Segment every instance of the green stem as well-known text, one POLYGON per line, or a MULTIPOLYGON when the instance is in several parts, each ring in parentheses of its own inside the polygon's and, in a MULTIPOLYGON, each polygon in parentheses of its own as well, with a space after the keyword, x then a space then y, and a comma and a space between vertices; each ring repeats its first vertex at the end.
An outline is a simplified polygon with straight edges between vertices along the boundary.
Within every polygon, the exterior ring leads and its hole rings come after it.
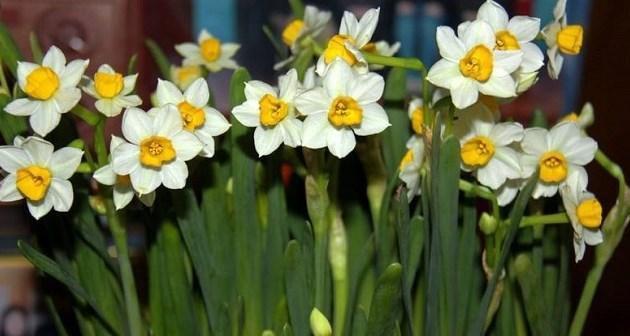
POLYGON ((345 230, 341 214, 336 204, 331 204, 330 209, 331 226, 330 230, 329 247, 329 258, 333 280, 334 300, 334 335, 342 335, 344 330, 347 310, 349 284, 348 277, 348 267, 347 263, 348 255, 347 246, 348 244, 345 230))
POLYGON ((588 314, 590 306, 602 275, 606 263, 602 264, 595 264, 593 268, 589 272, 581 295, 580 300, 573 319, 569 332, 569 336, 578 336, 582 334, 582 330, 588 314))
MULTIPOLYGON (((546 215, 524 216, 519 224, 519 228, 524 228, 524 227, 540 225, 555 224, 565 224, 571 222, 567 214, 563 212, 563 213, 550 214, 546 215)), ((509 221, 505 223, 509 225, 509 221)))
POLYGON ((74 107, 70 112, 84 121, 89 125, 92 126, 96 126, 101 120, 102 119, 99 114, 95 113, 79 104, 74 107))
POLYGON ((490 202, 492 209, 492 215, 496 220, 500 220, 500 211, 497 198, 495 194, 490 189, 483 186, 477 185, 467 181, 460 179, 459 184, 459 189, 464 192, 473 194, 477 196, 490 202))
POLYGON ((413 70, 419 71, 423 73, 426 73, 426 68, 422 61, 416 58, 410 58, 396 57, 386 56, 370 53, 363 52, 363 55, 368 63, 373 64, 377 64, 386 66, 403 68, 413 70))
POLYGON ((626 183, 623 171, 619 165, 614 162, 604 153, 600 150, 598 150, 595 156, 595 160, 612 176, 618 180, 619 186, 619 191, 618 198, 619 202, 623 202, 624 196, 623 191, 625 188, 626 183))

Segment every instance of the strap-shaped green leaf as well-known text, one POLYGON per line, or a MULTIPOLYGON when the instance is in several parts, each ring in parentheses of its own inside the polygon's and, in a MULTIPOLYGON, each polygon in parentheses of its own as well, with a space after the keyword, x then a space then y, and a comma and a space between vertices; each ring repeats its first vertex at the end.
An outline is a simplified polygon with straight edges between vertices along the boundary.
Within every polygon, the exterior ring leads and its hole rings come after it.
POLYGON ((378 280, 376 289, 373 297, 368 320, 367 335, 373 336, 390 335, 395 328, 400 318, 401 308, 401 288, 402 266, 398 263, 393 263, 387 267, 378 280))
POLYGON ((23 59, 18 47, 13 38, 7 27, 0 21, 0 58, 7 66, 14 78, 17 78, 17 62, 23 59))

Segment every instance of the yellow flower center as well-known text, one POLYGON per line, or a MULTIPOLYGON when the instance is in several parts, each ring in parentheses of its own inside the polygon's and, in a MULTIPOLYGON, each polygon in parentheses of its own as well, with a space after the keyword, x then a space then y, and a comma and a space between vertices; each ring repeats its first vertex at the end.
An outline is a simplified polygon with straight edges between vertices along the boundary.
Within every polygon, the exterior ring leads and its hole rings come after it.
POLYGON ((423 124, 424 118, 423 111, 422 107, 417 107, 412 113, 411 119, 411 123, 413 131, 417 134, 419 135, 423 134, 423 124))
POLYGON ((189 131, 192 131, 202 126, 205 122, 205 114, 203 110, 194 106, 190 104, 186 101, 184 101, 180 103, 179 102, 178 107, 185 129, 189 131))
POLYGON ((180 87, 185 88, 192 83, 195 79, 200 78, 202 74, 199 66, 194 65, 188 66, 176 67, 173 71, 173 76, 176 82, 180 87))
POLYGON ((118 73, 111 73, 97 72, 94 77, 94 83, 96 92, 103 98, 113 98, 121 92, 123 88, 123 78, 122 74, 118 73))
POLYGON ((163 164, 171 161, 175 158, 176 154, 171 142, 169 139, 159 136, 152 136, 143 140, 140 145, 140 161, 143 165, 154 168, 160 168, 163 164))
POLYGON ((488 80, 493 70, 493 52, 483 45, 477 45, 470 50, 459 62, 459 68, 461 73, 465 76, 481 82, 488 80))
POLYGON ((465 165, 476 167, 481 167, 486 165, 494 155, 495 151, 494 143, 488 137, 482 136, 477 136, 470 139, 463 144, 460 151, 460 156, 465 165))
POLYGON ((118 185, 122 187, 127 187, 131 186, 131 182, 130 177, 129 175, 117 175, 116 178, 116 185, 118 185))
POLYGON ((576 210, 577 216, 580 224, 587 228, 591 229, 595 229, 601 226, 602 220, 602 207, 599 201, 594 198, 581 201, 576 210))
POLYGON ((25 93, 30 97, 41 100, 47 100, 52 97, 59 87, 59 79, 56 73, 51 68, 43 66, 40 66, 31 72, 26 78, 25 93))
POLYGON ((375 53, 377 52, 376 45, 374 42, 370 42, 366 44, 360 49, 363 51, 371 53, 375 53))
POLYGON ((561 121, 564 121, 577 122, 579 117, 575 112, 571 113, 562 118, 561 121))
POLYGON ((280 99, 270 94, 266 94, 259 100, 260 119, 261 125, 268 127, 272 127, 276 125, 282 121, 288 114, 288 104, 280 99))
POLYGON ((414 158, 413 150, 411 149, 409 149, 404 156, 401 161, 399 165, 399 170, 402 171, 413 162, 414 158))
POLYGON ((331 124, 337 127, 342 127, 346 126, 350 127, 359 125, 362 120, 362 109, 358 102, 351 97, 345 96, 340 96, 335 99, 330 106, 328 114, 328 119, 331 124))
POLYGON ((335 35, 329 40, 326 48, 323 53, 324 59, 326 64, 330 64, 335 58, 339 57, 351 66, 357 63, 357 59, 345 46, 345 42, 348 41, 354 43, 352 37, 344 35, 335 35))
POLYGON ((45 196, 52 180, 52 174, 47 168, 35 165, 26 167, 17 170, 17 180, 16 185, 21 194, 29 200, 36 202, 42 200, 45 196))
POLYGON ((564 181, 566 178, 568 170, 568 165, 566 160, 563 154, 557 151, 550 151, 543 154, 539 162, 540 171, 539 176, 540 180, 547 183, 558 183, 564 181))
POLYGON ((557 35, 557 44, 561 52, 571 55, 575 55, 579 53, 581 49, 583 41, 583 29, 581 25, 568 25, 560 30, 557 35))
POLYGON ((282 33, 282 40, 286 45, 291 46, 299 36, 302 30, 304 25, 303 21, 299 19, 295 19, 288 24, 285 28, 282 33))
POLYGON ((211 62, 215 61, 220 57, 221 53, 221 44, 220 40, 213 38, 209 38, 202 41, 200 47, 200 51, 202 56, 206 61, 211 62))
POLYGON ((516 37, 507 30, 503 30, 496 33, 496 48, 499 50, 520 50, 520 46, 516 37))

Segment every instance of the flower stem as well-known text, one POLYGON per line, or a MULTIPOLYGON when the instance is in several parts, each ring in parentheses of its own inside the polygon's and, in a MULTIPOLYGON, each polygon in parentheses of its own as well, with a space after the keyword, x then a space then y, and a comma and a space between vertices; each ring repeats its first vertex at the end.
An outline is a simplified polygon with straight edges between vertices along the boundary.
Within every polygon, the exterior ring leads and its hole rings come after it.
POLYGON ((563 213, 550 214, 546 215, 526 216, 523 217, 520 224, 519 223, 519 228, 524 228, 524 227, 540 225, 553 224, 564 224, 570 222, 569 218, 567 214, 563 212, 563 213))
POLYGON ((473 194, 483 199, 488 200, 491 204, 493 217, 497 220, 500 220, 500 212, 497 198, 495 194, 490 189, 483 186, 477 185, 467 181, 459 179, 459 189, 464 192, 473 194))
POLYGON ((624 175, 622 170, 619 165, 614 162, 604 153, 600 150, 598 150, 595 156, 595 160, 612 176, 618 180, 619 184, 619 191, 618 198, 621 203, 624 197, 623 192, 626 184, 624 175))
POLYGON ((72 108, 70 112, 74 115, 78 117, 91 126, 96 126, 101 120, 100 116, 92 111, 79 104, 72 108))

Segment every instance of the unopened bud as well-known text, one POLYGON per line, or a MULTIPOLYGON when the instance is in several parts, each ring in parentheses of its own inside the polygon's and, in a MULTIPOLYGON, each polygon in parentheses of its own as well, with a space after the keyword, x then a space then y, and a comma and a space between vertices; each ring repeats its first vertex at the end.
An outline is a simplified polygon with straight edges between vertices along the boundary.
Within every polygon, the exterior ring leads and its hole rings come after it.
POLYGON ((315 307, 310 314, 310 324, 311 330, 314 336, 328 336, 332 335, 332 329, 330 324, 326 317, 315 307))
POLYGON ((480 229, 485 235, 489 235, 494 233, 496 231, 497 225, 497 220, 492 216, 485 212, 481 215, 479 222, 479 225, 480 229))

